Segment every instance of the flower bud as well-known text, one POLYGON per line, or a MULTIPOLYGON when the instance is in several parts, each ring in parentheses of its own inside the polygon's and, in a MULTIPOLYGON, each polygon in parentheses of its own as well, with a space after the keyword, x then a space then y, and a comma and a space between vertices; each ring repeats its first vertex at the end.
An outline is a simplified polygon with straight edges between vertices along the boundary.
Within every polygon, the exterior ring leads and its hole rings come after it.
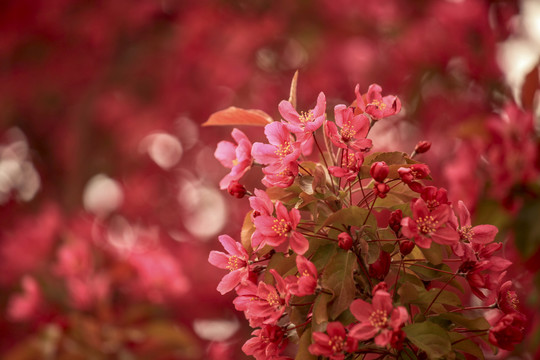
POLYGON ((372 290, 372 294, 374 294, 378 291, 381 290, 387 292, 388 292, 388 287, 386 282, 382 281, 378 283, 378 284, 374 286, 372 290))
POLYGON ((378 259, 374 263, 369 265, 369 275, 372 277, 382 281, 388 273, 390 268, 391 259, 390 254, 382 250, 381 249, 378 259))
POLYGON ((397 236, 401 228, 401 221, 403 217, 403 212, 399 209, 391 213, 389 220, 389 227, 393 230, 396 235, 397 236))
POLYGON ((374 185, 374 187, 373 191, 375 195, 381 198, 385 198, 387 193, 390 191, 390 187, 387 184, 383 183, 376 182, 374 185))
POLYGON ((406 184, 407 184, 411 183, 414 179, 414 177, 411 169, 410 168, 402 167, 398 169, 398 173, 402 181, 406 184))
POLYGON ((379 162, 376 162, 371 165, 370 174, 375 181, 379 182, 383 182, 386 178, 387 177, 389 172, 389 168, 387 164, 383 161, 379 162))
POLYGON ((404 256, 405 256, 411 253, 414 248, 415 245, 413 241, 408 240, 404 240, 399 242, 400 253, 404 256))
POLYGON ((349 250, 352 247, 353 243, 352 238, 350 234, 346 232, 343 232, 338 235, 338 243, 339 247, 345 250, 349 250))
POLYGON ((431 142, 427 141, 419 141, 416 146, 414 151, 418 154, 424 153, 428 151, 430 151, 429 150, 431 146, 431 142))
POLYGON ((236 180, 232 180, 234 181, 231 181, 227 189, 230 195, 231 195, 237 198, 243 198, 247 192, 246 188, 236 180))

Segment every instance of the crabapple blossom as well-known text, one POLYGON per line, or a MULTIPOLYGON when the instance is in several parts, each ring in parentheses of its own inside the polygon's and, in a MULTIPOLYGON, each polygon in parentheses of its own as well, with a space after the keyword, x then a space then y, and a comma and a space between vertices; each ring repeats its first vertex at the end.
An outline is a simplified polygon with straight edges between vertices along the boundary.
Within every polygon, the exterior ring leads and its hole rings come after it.
POLYGON ((253 161, 251 154, 252 148, 252 144, 243 132, 235 128, 231 134, 237 143, 236 145, 228 141, 222 141, 218 143, 214 156, 227 168, 231 169, 231 172, 224 177, 220 182, 220 189, 227 189, 232 181, 240 179, 250 168, 253 161))

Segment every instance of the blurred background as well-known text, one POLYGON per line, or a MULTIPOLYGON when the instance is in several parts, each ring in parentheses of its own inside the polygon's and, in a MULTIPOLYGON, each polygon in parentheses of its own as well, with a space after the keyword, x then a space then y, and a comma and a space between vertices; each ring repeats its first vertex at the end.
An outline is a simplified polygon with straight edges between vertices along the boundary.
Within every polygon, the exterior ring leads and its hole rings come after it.
MULTIPOLYGON (((452 200, 462 199, 472 209, 477 223, 492 223, 500 227, 499 240, 506 240, 505 255, 515 263, 509 273, 520 296, 520 310, 528 314, 527 338, 512 354, 502 353, 499 358, 540 359, 539 291, 540 287, 540 152, 538 109, 540 38, 540 2, 532 0, 394 0, 376 1, 340 0, 155 0, 135 1, 9 0, 0 2, 0 225, 0 358, 9 359, 244 359, 240 349, 251 331, 232 303, 233 295, 221 296, 215 289, 224 273, 207 263, 209 250, 222 250, 216 236, 226 233, 238 239, 248 201, 236 199, 218 189, 218 181, 228 172, 212 157, 218 140, 229 140, 231 128, 200 128, 212 113, 230 106, 261 109, 278 119, 277 104, 287 98, 292 75, 299 68, 299 108, 311 109, 320 90, 326 92, 329 112, 336 103, 352 103, 357 82, 364 93, 372 82, 382 85, 385 94, 397 94, 403 102, 402 115, 379 122, 371 135, 377 148, 411 152, 419 139, 433 142, 433 147, 418 159, 431 165, 436 185, 448 187, 452 200)), ((255 141, 263 139, 262 129, 242 128, 255 141)), ((247 178, 248 188, 263 187, 257 179, 247 178)))

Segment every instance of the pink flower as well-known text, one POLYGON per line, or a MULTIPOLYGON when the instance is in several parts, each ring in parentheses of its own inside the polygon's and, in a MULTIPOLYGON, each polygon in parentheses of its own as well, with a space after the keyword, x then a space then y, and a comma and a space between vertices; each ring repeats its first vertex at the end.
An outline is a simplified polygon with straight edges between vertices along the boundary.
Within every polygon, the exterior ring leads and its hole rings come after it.
POLYGON ((331 175, 341 178, 345 178, 349 182, 354 181, 357 175, 360 170, 364 160, 364 155, 360 152, 353 153, 352 151, 343 156, 342 161, 341 167, 333 166, 329 166, 328 169, 331 175))
POLYGON ((43 300, 41 291, 37 282, 33 277, 27 275, 22 278, 22 285, 23 293, 21 294, 13 295, 9 300, 7 307, 7 315, 9 319, 17 321, 29 321, 36 313, 39 309, 43 300))
POLYGON ((451 214, 450 220, 450 224, 456 229, 459 234, 461 241, 465 241, 476 244, 487 244, 493 242, 498 231, 496 227, 492 225, 479 225, 472 227, 470 214, 467 208, 463 202, 459 201, 456 211, 458 216, 451 214), (458 217, 459 217, 459 224, 458 221, 458 217))
POLYGON ((292 294, 298 296, 305 296, 310 295, 314 293, 317 286, 318 274, 317 270, 314 264, 299 254, 296 258, 296 262, 298 270, 298 280, 294 283, 289 286, 289 289, 292 294))
POLYGON ((431 212, 436 208, 441 205, 449 205, 446 189, 442 188, 437 188, 433 186, 427 186, 422 189, 421 197, 425 202, 431 212))
POLYGON ((401 102, 396 96, 390 95, 383 97, 381 93, 382 89, 379 85, 373 84, 369 86, 364 102, 364 97, 361 96, 359 90, 359 85, 356 86, 355 90, 357 101, 357 105, 360 110, 369 114, 375 121, 398 113, 401 108, 401 102))
POLYGON ((408 318, 408 314, 404 306, 400 306, 393 308, 391 297, 387 291, 383 290, 377 290, 373 297, 372 304, 366 302, 360 299, 353 301, 350 307, 351 312, 360 323, 353 326, 349 334, 352 337, 358 340, 363 341, 375 338, 375 344, 382 346, 386 346, 390 344, 393 331, 399 331, 408 318))
POLYGON ((309 346, 309 352, 314 355, 324 356, 329 358, 331 360, 343 360, 346 353, 353 353, 357 348, 358 344, 357 340, 347 335, 344 327, 341 322, 328 322, 326 333, 318 332, 313 332, 312 337, 315 343, 309 346))
POLYGON ((364 114, 354 115, 352 108, 347 107, 344 105, 338 105, 334 108, 335 118, 335 123, 329 121, 325 122, 325 130, 327 135, 331 140, 333 144, 341 148, 346 148, 348 147, 356 151, 362 151, 366 152, 370 150, 372 146, 371 140, 366 138, 369 131, 370 125, 368 118, 364 114), (339 133, 337 127, 338 125, 340 128, 339 133))
POLYGON ((514 345, 521 343, 524 337, 524 327, 526 322, 526 318, 523 314, 516 312, 507 314, 497 321, 495 325, 489 330, 489 339, 490 343, 502 349, 510 351, 514 350, 514 345))
POLYGON ((283 171, 288 169, 291 163, 295 163, 300 154, 300 143, 292 141, 291 135, 286 126, 279 122, 274 122, 265 126, 265 134, 270 144, 254 143, 252 150, 252 157, 259 163, 266 165, 265 170, 265 174, 278 174, 283 171))
POLYGON ((216 289, 222 294, 229 292, 241 283, 247 281, 249 274, 249 269, 248 264, 249 260, 249 256, 247 252, 244 248, 241 243, 237 242, 227 235, 221 235, 218 239, 228 254, 216 251, 211 251, 208 260, 211 264, 219 268, 230 270, 229 274, 225 275, 216 289))
POLYGON ((257 360, 281 360, 290 359, 287 357, 281 356, 281 354, 287 345, 288 341, 283 330, 279 327, 274 325, 263 325, 261 329, 255 330, 252 335, 257 336, 248 340, 242 347, 242 349, 246 355, 251 355, 257 360))
POLYGON ((249 197, 249 201, 250 205, 253 210, 252 217, 252 221, 258 216, 262 215, 267 216, 271 216, 274 209, 274 206, 267 193, 263 190, 255 189, 254 192, 255 196, 249 197))
POLYGON ((515 291, 511 290, 512 286, 512 281, 508 280, 500 286, 498 290, 497 303, 498 307, 506 314, 517 312, 517 307, 519 303, 518 297, 515 291))
POLYGON ((254 222, 256 230, 252 237, 252 245, 256 248, 267 244, 277 248, 279 250, 286 250, 282 246, 288 242, 293 251, 299 255, 303 255, 309 248, 309 242, 303 235, 295 230, 300 221, 300 210, 293 208, 289 213, 283 204, 278 201, 275 206, 276 212, 276 217, 262 215, 255 218, 254 222))
POLYGON ((450 208, 446 205, 442 205, 431 213, 423 199, 417 199, 412 206, 413 214, 413 218, 408 217, 403 219, 401 223, 402 227, 402 232, 408 239, 413 239, 418 246, 428 249, 431 245, 431 241, 444 245, 452 245, 459 241, 459 235, 455 230, 448 226, 443 226, 448 222, 450 208))
POLYGON ((295 179, 298 174, 298 164, 296 161, 288 164, 286 168, 282 170, 278 173, 263 168, 264 177, 261 182, 267 187, 277 187, 286 188, 292 185, 295 179))
POLYGON ((322 125, 325 117, 326 103, 326 99, 324 94, 322 91, 318 96, 315 108, 306 112, 301 112, 301 115, 297 112, 289 101, 281 101, 279 105, 279 111, 282 117, 286 120, 285 124, 288 130, 297 134, 308 133, 313 133, 322 125))
POLYGON ((235 128, 232 132, 232 136, 238 144, 236 145, 228 141, 222 141, 218 143, 214 156, 221 162, 221 164, 227 168, 231 169, 231 172, 224 177, 220 182, 220 189, 227 189, 231 181, 240 179, 250 168, 253 161, 251 155, 252 144, 243 132, 235 128))
POLYGON ((291 295, 287 289, 286 281, 273 269, 270 270, 276 281, 276 286, 269 285, 261 281, 258 285, 256 297, 253 297, 247 305, 246 317, 250 320, 250 325, 253 327, 265 324, 275 325, 279 320, 285 311, 285 307, 289 300, 291 295))

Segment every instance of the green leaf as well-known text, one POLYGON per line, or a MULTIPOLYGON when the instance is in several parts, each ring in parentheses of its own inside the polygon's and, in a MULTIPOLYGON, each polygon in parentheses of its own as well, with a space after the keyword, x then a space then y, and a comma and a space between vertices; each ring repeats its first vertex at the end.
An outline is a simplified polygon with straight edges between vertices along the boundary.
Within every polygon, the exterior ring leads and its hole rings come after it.
POLYGON ((452 347, 454 351, 459 351, 467 353, 474 356, 477 360, 478 359, 484 360, 484 353, 478 345, 472 341, 468 339, 464 335, 454 332, 448 333, 452 343, 457 341, 457 343, 453 344, 452 347))
POLYGON ((297 354, 296 355, 295 360, 317 360, 317 356, 311 354, 308 349, 312 342, 311 337, 312 339, 312 331, 311 327, 308 327, 303 333, 299 341, 297 354))
POLYGON ((356 256, 352 252, 338 251, 328 264, 322 276, 322 284, 324 288, 331 290, 334 294, 334 300, 331 305, 329 311, 329 315, 331 319, 335 319, 340 313, 349 308, 349 307, 355 296, 356 289, 354 280, 353 273, 357 266, 356 256))
MULTIPOLYGON (((310 261, 315 265, 319 272, 323 270, 327 265, 329 261, 335 254, 338 248, 334 243, 326 244, 318 247, 315 251, 310 261)), ((310 240, 310 247, 313 244, 310 240)))
POLYGON ((317 232, 323 227, 329 225, 335 224, 342 225, 340 224, 355 226, 362 226, 366 217, 367 217, 369 213, 368 209, 355 206, 350 207, 339 210, 331 215, 317 228, 314 230, 317 232))
POLYGON ((480 317, 472 319, 466 317, 461 314, 455 313, 444 313, 439 316, 450 320, 457 325, 462 326, 470 330, 485 330, 491 327, 487 320, 483 317, 480 317))
POLYGON ((451 269, 445 264, 435 265, 431 263, 416 263, 410 265, 409 269, 419 276, 420 279, 424 281, 430 281, 437 280, 442 281, 450 279, 452 275, 445 272, 452 272, 451 269), (438 271, 439 270, 446 271, 444 272, 438 271), (423 266, 417 266, 421 264, 423 266))
POLYGON ((406 334, 408 339, 421 350, 425 351, 430 359, 438 359, 449 354, 452 349, 451 342, 447 332, 439 326, 431 322, 427 321, 425 322, 412 324, 404 327, 403 330, 406 334))
POLYGON ((328 303, 333 299, 332 295, 325 293, 320 293, 316 299, 314 303, 313 312, 313 319, 316 324, 320 324, 328 321, 328 303))
POLYGON ((432 263, 436 265, 438 265, 442 263, 443 255, 443 253, 441 245, 434 242, 431 242, 431 247, 427 249, 419 247, 421 251, 424 255, 427 260, 432 263))

